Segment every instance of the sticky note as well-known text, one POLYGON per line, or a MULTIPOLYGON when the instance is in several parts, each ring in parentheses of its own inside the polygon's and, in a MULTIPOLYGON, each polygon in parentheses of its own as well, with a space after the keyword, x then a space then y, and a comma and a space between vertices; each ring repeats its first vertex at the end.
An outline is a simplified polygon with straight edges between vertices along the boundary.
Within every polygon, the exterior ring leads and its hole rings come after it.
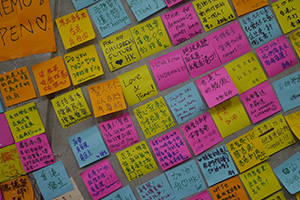
POLYGON ((5 115, 6 114, 2 113, 0 115, 0 123, 1 131, 0 144, 0 148, 2 148, 6 146, 10 145, 14 143, 14 140, 9 126, 5 115))
POLYGON ((126 109, 126 105, 121 86, 118 78, 96 84, 88 87, 88 89, 94 113, 95 118, 105 115, 119 111, 126 109))
POLYGON ((131 24, 131 22, 120 0, 103 0, 87 8, 100 33, 102 37, 103 38, 130 24, 131 24))
POLYGON ((119 179, 115 173, 108 159, 106 159, 94 165, 81 173, 80 175, 91 196, 94 200, 96 200, 100 199, 105 196, 122 187, 122 185, 119 179), (98 184, 101 183, 103 184, 98 184))
POLYGON ((155 13, 165 7, 166 7, 166 4, 164 0, 140 0, 138 1, 126 0, 130 8, 138 21, 140 21, 155 13))
POLYGON ((149 138, 166 130, 176 125, 167 107, 165 102, 162 97, 158 98, 153 100, 133 110, 134 113, 146 138, 149 138))
POLYGON ((150 73, 146 65, 141 66, 135 69, 118 76, 117 78, 119 79, 121 86, 123 92, 128 106, 131 106, 145 100, 150 98, 158 94, 158 92, 152 78, 150 73))
POLYGON ((273 86, 279 101, 282 107, 284 112, 286 112, 290 110, 299 106, 300 104, 300 97, 299 99, 300 94, 299 90, 300 82, 299 77, 300 79, 300 71, 296 71, 298 72, 293 73, 278 80, 273 82, 273 86))
POLYGON ((128 185, 124 187, 123 187, 107 196, 101 199, 104 200, 118 200, 122 199, 127 200, 136 200, 136 199, 129 185, 128 185))
POLYGON ((257 49, 256 48, 256 52, 262 63, 267 73, 270 78, 297 64, 297 60, 287 40, 284 35, 268 43, 257 49))
POLYGON ((111 119, 105 121, 99 124, 100 129, 108 147, 111 153, 113 153, 123 149, 139 142, 140 141, 139 137, 128 112, 121 115, 111 119))
POLYGON ((150 66, 153 73, 158 86, 161 91, 169 88, 178 84, 186 81, 190 79, 189 75, 184 62, 180 54, 179 50, 177 50, 167 54, 154 59, 149 61, 150 66))
POLYGON ((206 186, 198 168, 195 161, 191 159, 191 161, 185 163, 181 165, 171 169, 165 172, 165 173, 174 192, 177 199, 181 199, 206 189, 206 186))
POLYGON ((117 153, 116 154, 117 157, 124 172, 126 176, 129 181, 132 181, 157 169, 157 166, 153 157, 145 141, 142 141, 129 147, 117 153))
POLYGON ((5 146, 7 147, 0 148, 0 156, 1 154, 0 165, 1 170, 0 173, 0 182, 3 182, 26 174, 24 170, 16 147, 15 144, 11 144, 13 145, 5 146))
POLYGON ((158 176, 157 176, 149 181, 148 181, 143 184, 136 187, 136 191, 137 190, 139 195, 142 200, 146 200, 150 199, 154 200, 158 200, 162 199, 167 200, 171 200, 176 199, 176 198, 172 189, 165 175, 166 174, 162 174, 158 176))
POLYGON ((99 0, 72 0, 72 2, 76 10, 80 10, 91 5, 96 2, 101 1, 99 0))
POLYGON ((234 176, 238 174, 238 172, 230 155, 226 146, 224 145, 221 146, 203 154, 197 157, 197 160, 203 174, 209 186, 211 186, 222 181, 234 176))
POLYGON ((265 199, 268 200, 278 200, 276 199, 281 200, 286 200, 286 199, 283 194, 282 191, 279 191, 269 197, 265 199))
POLYGON ((251 49, 247 40, 238 22, 237 21, 213 33, 206 38, 210 41, 211 41, 222 63, 224 64, 250 51, 251 49))
MULTIPOLYGON (((172 45, 160 16, 157 17, 130 28, 130 30, 136 43, 139 52, 142 58, 144 58, 159 52, 163 50, 172 46, 172 45)), ((155 1, 153 0, 142 0, 145 1, 155 1)), ((155 0, 158 1, 165 1, 163 0, 155 0)))
POLYGON ((300 30, 297 31, 291 34, 290 35, 289 37, 292 44, 299 58, 300 56, 300 30))
POLYGON ((77 85, 100 76, 104 74, 103 69, 98 56, 95 46, 93 45, 94 44, 87 46, 77 50, 71 52, 64 55, 64 59, 68 69, 73 85, 77 85))
POLYGON ((202 112, 206 111, 206 107, 201 98, 193 82, 190 83, 184 86, 165 96, 165 99, 175 118, 179 124, 181 124, 197 116, 202 112))
POLYGON ((100 40, 100 45, 108 66, 109 66, 110 71, 114 71, 130 64, 140 60, 141 59, 139 54, 138 51, 135 41, 132 36, 129 29, 127 29, 127 30, 104 39, 100 40))
POLYGON ((254 0, 248 1, 232 0, 232 2, 234 6, 238 16, 240 16, 250 12, 256 10, 265 6, 268 5, 268 0, 254 0))
POLYGON ((53 199, 51 200, 72 200, 76 199, 77 200, 84 200, 84 199, 81 194, 75 182, 71 176, 70 180, 74 189, 75 190, 73 190, 53 199))
POLYGON ((224 67, 222 67, 218 69, 201 78, 196 81, 196 83, 204 98, 209 107, 210 108, 211 108, 223 102, 237 94, 238 94, 238 91, 230 77, 224 67))
POLYGON ((299 200, 300 198, 300 192, 299 192, 295 194, 297 200, 299 200))
POLYGON ((221 65, 221 63, 217 54, 212 44, 206 39, 208 38, 203 38, 184 47, 180 49, 183 59, 189 71, 192 78, 194 78, 207 72, 212 70, 221 65))
POLYGON ((58 161, 58 162, 38 170, 38 171, 33 172, 34 177, 41 192, 45 200, 50 200, 61 195, 66 193, 74 189, 72 184, 69 178, 65 168, 62 162, 63 161, 58 161))
POLYGON ((210 195, 206 190, 202 192, 188 199, 191 200, 212 200, 210 195))
POLYGON ((167 5, 167 7, 170 7, 179 3, 183 1, 184 0, 165 0, 165 1, 167 5))
POLYGON ((228 1, 228 0, 209 1, 203 0, 197 0, 192 2, 196 11, 198 15, 206 32, 215 28, 219 26, 235 19, 235 16, 231 7, 228 1))
POLYGON ((209 110, 210 113, 223 138, 224 138, 250 125, 251 123, 242 104, 239 99, 238 96, 236 96, 216 106, 209 110))
POLYGON ((254 53, 252 51, 244 55, 225 65, 225 68, 228 73, 230 77, 240 94, 267 80, 267 78, 261 66, 254 53))
POLYGON ((34 88, 28 71, 26 66, 20 68, 0 75, 0 89, 5 103, 7 108, 8 107, 25 101, 32 99, 36 97, 35 89, 34 88))
POLYGON ((73 47, 83 43, 91 40, 95 38, 95 34, 89 17, 86 9, 82 9, 82 10, 74 12, 59 18, 55 19, 56 24, 58 28, 60 35, 64 45, 65 49, 69 49, 73 47))
POLYGON ((289 115, 285 116, 285 119, 289 126, 292 132, 296 135, 299 140, 300 138, 300 127, 299 123, 300 121, 300 111, 293 113, 289 115))
POLYGON ((32 70, 39 90, 40 96, 44 96, 61 90, 66 88, 70 86, 71 84, 67 70, 63 60, 62 56, 59 56, 43 62, 36 65, 32 66, 32 70))
POLYGON ((4 112, 3 106, 2 105, 0 101, 0 114, 4 112))
POLYGON ((164 171, 187 160, 192 157, 191 156, 191 155, 186 144, 185 143, 179 129, 175 129, 175 130, 169 132, 151 141, 150 142, 151 147, 163 171, 164 171))
POLYGON ((109 153, 97 127, 98 126, 93 126, 72 136, 68 138, 68 141, 71 147, 77 161, 80 167, 81 168, 87 165, 103 158, 109 155, 109 153))
POLYGON ((64 129, 76 124, 87 119, 91 117, 92 115, 88 107, 84 97, 80 88, 71 91, 53 99, 51 101, 57 116, 63 128, 64 129))
POLYGON ((272 6, 273 10, 282 29, 284 34, 285 34, 300 27, 300 18, 298 14, 300 9, 300 2, 296 0, 280 0, 272 4, 272 6))
POLYGON ((257 136, 256 135, 253 131, 248 131, 250 132, 246 133, 239 137, 233 140, 226 144, 227 147, 236 165, 241 173, 254 166, 262 162, 267 159, 269 157, 266 152, 264 147, 257 136))
POLYGON ((172 10, 167 13, 162 15, 161 17, 169 34, 171 40, 174 46, 185 41, 202 33, 203 31, 200 22, 191 2, 182 6, 172 10))
POLYGON ((264 162, 258 165, 239 175, 239 176, 243 183, 247 191, 251 198, 252 199, 262 199, 268 196, 281 189, 281 187, 270 166, 267 161, 264 162))
POLYGON ((234 177, 229 179, 218 184, 214 186, 209 188, 209 190, 213 198, 213 200, 217 200, 221 198, 224 199, 231 199, 229 198, 235 199, 233 198, 244 200, 248 200, 248 197, 238 176, 236 176, 234 177))

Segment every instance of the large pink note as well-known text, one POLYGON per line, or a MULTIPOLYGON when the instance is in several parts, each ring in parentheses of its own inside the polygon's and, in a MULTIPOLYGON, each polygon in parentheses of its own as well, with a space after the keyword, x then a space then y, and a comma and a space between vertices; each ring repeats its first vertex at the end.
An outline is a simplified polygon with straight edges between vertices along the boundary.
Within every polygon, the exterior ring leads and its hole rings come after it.
POLYGON ((1 113, 0 116, 0 123, 1 131, 0 144, 0 148, 2 148, 9 145, 14 143, 14 138, 13 140, 12 134, 10 129, 6 118, 4 113, 1 113))

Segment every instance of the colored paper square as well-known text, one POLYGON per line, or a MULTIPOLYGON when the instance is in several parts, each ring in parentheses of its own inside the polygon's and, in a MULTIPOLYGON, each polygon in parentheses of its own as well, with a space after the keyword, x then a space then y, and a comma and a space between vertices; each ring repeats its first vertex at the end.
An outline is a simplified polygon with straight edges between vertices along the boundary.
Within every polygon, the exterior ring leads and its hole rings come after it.
POLYGON ((43 62, 36 65, 32 66, 32 70, 39 90, 40 96, 44 96, 61 90, 66 88, 70 86, 71 84, 67 70, 63 60, 62 56, 59 56, 43 62))
POLYGON ((163 171, 164 171, 170 168, 191 158, 191 155, 183 139, 179 130, 180 129, 176 129, 174 130, 169 132, 151 141, 150 142, 151 147, 163 171))
POLYGON ((0 144, 0 148, 2 148, 6 146, 10 145, 14 143, 14 140, 8 123, 6 117, 4 113, 1 113, 0 116, 0 123, 1 131, 0 144))
POLYGON ((81 168, 96 161, 101 159, 109 155, 109 153, 103 140, 97 127, 98 126, 93 126, 72 136, 68 138, 68 141, 71 147, 80 168, 81 168))
POLYGON ((183 1, 184 0, 165 0, 165 1, 167 5, 167 7, 170 7, 179 3, 183 1))
POLYGON ((188 199, 189 200, 212 200, 210 194, 206 191, 204 191, 188 199))
POLYGON ((250 12, 256 10, 260 8, 268 5, 268 0, 256 0, 246 1, 236 0, 232 0, 232 2, 234 6, 238 16, 240 16, 250 12))
POLYGON ((2 105, 0 101, 0 114, 4 112, 3 106, 2 105))
POLYGON ((60 196, 55 198, 56 199, 51 199, 54 200, 72 200, 72 198, 76 199, 77 200, 84 200, 84 199, 81 194, 73 178, 71 176, 70 180, 74 188, 74 190, 71 190, 71 191, 64 194, 60 196))
POLYGON ((197 80, 196 83, 204 98, 209 107, 210 108, 211 108, 223 102, 237 94, 238 94, 238 91, 226 70, 225 67, 221 67, 221 68, 216 70, 205 76, 197 80))
POLYGON ((215 50, 212 44, 206 39, 208 38, 203 38, 180 49, 181 53, 181 54, 188 69, 192 78, 194 78, 218 67, 222 65, 215 50))
POLYGON ((300 111, 293 113, 289 115, 285 116, 285 119, 289 126, 291 130, 296 136, 300 141, 300 123, 299 125, 300 121, 300 111))
POLYGON ((176 125, 167 107, 165 102, 162 97, 158 98, 153 100, 133 110, 134 113, 146 138, 149 138, 162 132, 176 125))
POLYGON ((291 34, 290 35, 289 37, 292 44, 299 58, 300 58, 300 30, 297 31, 291 34))
POLYGON ((100 45, 108 66, 109 66, 110 71, 114 71, 130 64, 140 60, 141 59, 139 54, 138 51, 135 41, 132 36, 129 29, 127 29, 127 30, 104 39, 100 40, 100 45))
POLYGON ((139 142, 140 142, 140 140, 134 125, 128 112, 126 113, 111 119, 105 121, 99 124, 102 134, 111 153, 114 153, 118 151, 128 147, 139 142))
POLYGON ((157 166, 153 157, 145 141, 142 141, 125 149, 117 153, 116 154, 116 155, 125 174, 127 178, 130 182, 157 169, 157 166))
POLYGON ((77 85, 81 83, 85 82, 89 80, 100 76, 104 73, 97 53, 96 49, 94 45, 90 45, 71 52, 64 55, 64 59, 68 69, 73 85, 77 85))
POLYGON ((186 81, 190 79, 190 78, 183 60, 180 54, 179 50, 177 50, 149 61, 150 66, 160 91, 167 89, 178 84, 186 81))
POLYGON ((0 77, 0 89, 5 103, 7 108, 8 107, 25 101, 32 99, 36 97, 36 93, 34 88, 28 71, 26 66, 6 73, 1 74, 0 77))
POLYGON ((95 118, 102 116, 119 111, 126 109, 126 105, 121 86, 118 78, 115 79, 107 81, 94 85, 88 87, 89 94, 93 109, 95 118))
POLYGON ((89 6, 96 2, 101 1, 99 0, 72 0, 72 2, 74 6, 77 11, 89 6))
POLYGON ((128 200, 136 200, 135 196, 132 191, 129 185, 128 185, 124 187, 123 187, 107 196, 101 199, 104 200, 121 200, 119 199, 128 200))
POLYGON ((82 9, 82 10, 74 12, 59 18, 55 19, 56 24, 58 28, 60 35, 64 45, 65 49, 69 49, 73 47, 91 40, 95 38, 95 34, 89 17, 86 9, 82 9))
POLYGON ((264 200, 277 200, 275 199, 282 200, 286 200, 286 199, 283 194, 282 191, 278 191, 278 192, 267 198, 264 200))
POLYGON ((256 48, 256 52, 262 63, 269 77, 270 78, 297 64, 298 63, 296 58, 287 40, 284 35, 280 37, 257 49, 256 48))
POLYGON ((63 129, 65 129, 80 122, 92 117, 92 115, 80 88, 71 91, 53 99, 51 101, 57 116, 63 129))

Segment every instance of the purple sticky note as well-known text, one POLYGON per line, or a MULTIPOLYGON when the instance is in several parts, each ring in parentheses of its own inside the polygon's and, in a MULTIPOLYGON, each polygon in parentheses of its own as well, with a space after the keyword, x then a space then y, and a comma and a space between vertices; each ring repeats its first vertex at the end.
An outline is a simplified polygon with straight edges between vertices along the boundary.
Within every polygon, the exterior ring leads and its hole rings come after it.
POLYGON ((1 131, 0 144, 0 148, 2 148, 6 146, 10 145, 14 143, 14 138, 13 140, 12 134, 10 129, 6 118, 4 113, 1 113, 0 116, 0 123, 1 131))
POLYGON ((196 195, 191 198, 188 199, 190 200, 212 200, 211 197, 207 191, 205 189, 205 191, 200 193, 196 195))
POLYGON ((297 64, 297 60, 285 36, 285 35, 282 36, 276 39, 257 49, 256 48, 256 52, 260 59, 267 73, 270 78, 293 66, 297 64))
POLYGON ((238 91, 230 77, 224 67, 219 68, 221 69, 216 70, 209 74, 197 80, 196 83, 207 103, 209 107, 210 108, 215 107, 214 106, 219 104, 232 97, 237 94, 238 94, 238 91))
POLYGON ((182 0, 165 0, 165 1, 167 5, 167 7, 170 7, 178 3, 184 1, 182 0))

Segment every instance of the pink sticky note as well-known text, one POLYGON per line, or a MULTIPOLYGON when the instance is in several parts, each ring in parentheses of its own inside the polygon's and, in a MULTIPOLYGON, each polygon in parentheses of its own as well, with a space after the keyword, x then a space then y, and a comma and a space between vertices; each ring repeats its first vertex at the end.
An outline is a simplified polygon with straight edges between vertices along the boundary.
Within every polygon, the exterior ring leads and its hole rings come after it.
POLYGON ((162 19, 172 41, 173 45, 175 45, 185 41, 189 39, 202 33, 203 31, 198 17, 193 7, 192 3, 188 3, 161 16, 162 19))
POLYGON ((238 22, 237 21, 215 32, 208 36, 208 40, 211 41, 214 47, 217 52, 220 59, 223 64, 228 62, 250 51, 251 49, 247 40, 238 22))
POLYGON ((179 50, 177 50, 157 58, 149 61, 149 63, 158 85, 161 91, 190 79, 189 75, 183 60, 180 54, 179 50))
POLYGON ((285 36, 286 35, 283 35, 276 39, 261 47, 255 50, 260 59, 267 73, 270 78, 293 66, 297 64, 297 60, 285 36))
POLYGON ((16 146, 20 156, 25 172, 28 173, 35 170, 42 168, 51 164, 55 163, 55 160, 52 151, 45 133, 34 136, 24 140, 17 143, 16 142, 16 146))
POLYGON ((165 0, 165 1, 167 5, 167 7, 170 7, 178 3, 184 1, 182 0, 165 0))
POLYGON ((228 99, 232 97, 237 94, 238 94, 238 91, 235 86, 229 75, 224 67, 222 67, 219 69, 214 71, 206 76, 203 77, 197 80, 196 83, 199 88, 209 107, 210 108, 211 108, 228 99))
POLYGON ((102 134, 111 153, 113 153, 123 149, 139 142, 140 140, 130 117, 129 113, 126 113, 114 118, 106 121, 99 124, 102 134))
POLYGON ((164 171, 180 163, 185 161, 191 157, 191 155, 187 147, 179 130, 175 129, 176 130, 171 131, 156 139, 151 141, 150 144, 157 159, 163 171, 164 171))
POLYGON ((257 86, 239 95, 253 123, 256 123, 278 112, 282 109, 278 100, 268 81, 265 81, 257 86))
POLYGON ((212 118, 208 112, 198 117, 197 118, 181 127, 180 128, 188 142, 193 151, 196 156, 206 150, 223 140, 212 118))
POLYGON ((212 200, 211 197, 207 191, 205 191, 196 195, 191 198, 188 199, 190 200, 212 200))
POLYGON ((13 140, 12 134, 10 129, 6 118, 4 113, 1 113, 0 116, 0 123, 1 131, 0 144, 0 148, 2 148, 9 145, 14 143, 14 138, 13 140))
POLYGON ((208 42, 207 38, 203 38, 180 49, 183 59, 189 71, 192 78, 194 78, 209 71, 218 67, 222 64, 221 63, 217 54, 212 44, 208 42))
POLYGON ((80 175, 93 200, 96 200, 100 199, 105 196, 122 187, 122 185, 118 177, 117 176, 108 160, 109 159, 106 159, 94 165, 83 172, 80 175))

